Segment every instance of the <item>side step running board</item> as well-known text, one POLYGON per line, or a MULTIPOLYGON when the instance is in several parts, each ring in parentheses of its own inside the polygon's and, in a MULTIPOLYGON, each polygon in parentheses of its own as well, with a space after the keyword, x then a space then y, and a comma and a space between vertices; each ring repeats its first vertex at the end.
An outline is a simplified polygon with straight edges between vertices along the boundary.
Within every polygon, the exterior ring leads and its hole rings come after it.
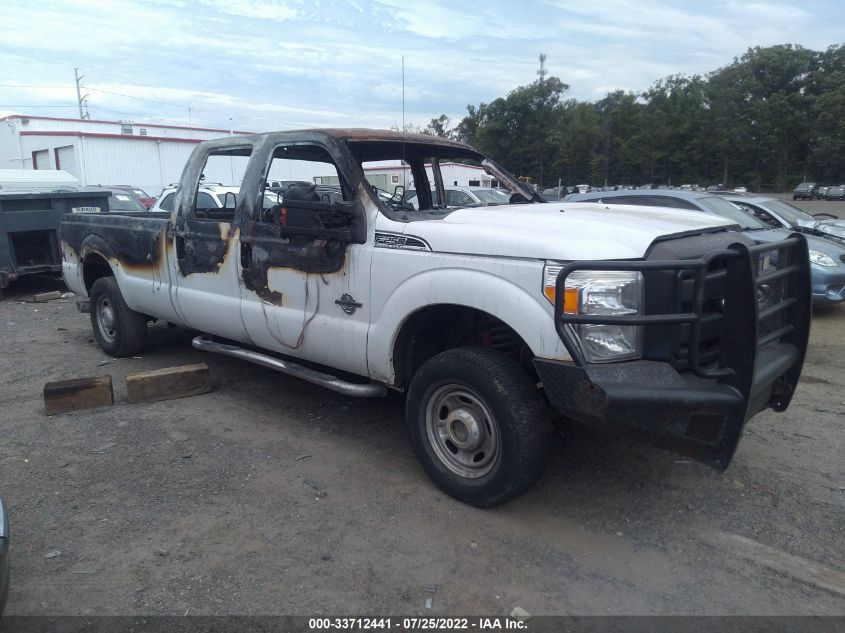
POLYGON ((205 334, 194 338, 192 342, 193 347, 199 350, 217 353, 245 360, 301 379, 347 396, 358 397, 381 397, 386 395, 387 389, 384 385, 375 383, 363 384, 350 382, 276 357, 242 348, 236 345, 217 342, 205 334))

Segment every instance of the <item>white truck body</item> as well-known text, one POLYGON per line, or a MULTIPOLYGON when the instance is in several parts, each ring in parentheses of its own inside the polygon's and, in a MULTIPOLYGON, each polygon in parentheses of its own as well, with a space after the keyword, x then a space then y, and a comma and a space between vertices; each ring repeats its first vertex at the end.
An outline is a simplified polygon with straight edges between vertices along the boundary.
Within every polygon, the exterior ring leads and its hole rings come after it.
POLYGON ((200 337, 194 346, 251 360, 343 392, 378 396, 387 387, 408 392, 411 438, 429 475, 447 492, 476 505, 493 505, 522 492, 539 473, 519 456, 545 451, 534 427, 547 428, 539 409, 550 405, 569 417, 661 445, 722 468, 728 465, 745 421, 763 408, 786 408, 800 369, 809 326, 806 245, 801 237, 765 246, 767 255, 719 216, 675 209, 544 202, 490 160, 481 164, 514 190, 514 204, 447 209, 433 206, 425 174, 427 155, 484 159, 468 146, 423 136, 355 130, 266 134, 201 143, 186 167, 170 214, 76 216, 62 221, 63 274, 69 288, 82 297, 91 296, 91 319, 99 343, 112 354, 128 354, 143 344, 144 319, 157 319, 201 331, 226 343, 200 337), (343 203, 296 198, 309 189, 293 186, 275 204, 267 193, 270 156, 316 153, 337 165, 343 184, 343 203), (383 160, 400 149, 421 183, 419 210, 383 202, 363 176, 361 155, 383 160), (196 209, 197 190, 208 155, 250 151, 250 165, 230 208, 196 209), (773 302, 757 303, 769 271, 784 266, 772 279, 784 280, 773 302), (292 360, 326 369, 324 373, 301 367, 292 360))

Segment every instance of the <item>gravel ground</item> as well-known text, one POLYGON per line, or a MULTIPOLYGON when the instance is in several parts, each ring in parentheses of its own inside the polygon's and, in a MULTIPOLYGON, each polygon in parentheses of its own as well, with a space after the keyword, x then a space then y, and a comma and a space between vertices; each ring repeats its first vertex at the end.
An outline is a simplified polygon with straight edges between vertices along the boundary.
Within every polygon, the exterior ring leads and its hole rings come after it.
POLYGON ((517 605, 534 614, 845 614, 845 449, 842 427, 845 416, 845 307, 816 312, 805 373, 792 406, 785 414, 763 413, 751 421, 732 465, 723 475, 671 454, 577 427, 562 428, 547 474, 527 495, 503 507, 484 511, 454 501, 433 488, 412 455, 404 427, 401 397, 357 402, 253 365, 192 350, 189 331, 152 326, 150 348, 139 358, 111 360, 93 342, 87 315, 78 314, 71 299, 38 304, 26 302, 33 293, 61 287, 55 280, 33 279, 16 284, 0 304, 0 330, 4 351, 0 360, 0 491, 8 501, 13 538, 12 585, 7 614, 446 614, 507 614, 517 605), (144 405, 127 405, 123 378, 127 373, 203 361, 209 363, 215 387, 211 394, 144 405), (41 391, 46 381, 108 374, 114 376, 116 404, 107 410, 44 417, 41 391), (319 498, 304 479, 319 481, 327 495, 319 498))

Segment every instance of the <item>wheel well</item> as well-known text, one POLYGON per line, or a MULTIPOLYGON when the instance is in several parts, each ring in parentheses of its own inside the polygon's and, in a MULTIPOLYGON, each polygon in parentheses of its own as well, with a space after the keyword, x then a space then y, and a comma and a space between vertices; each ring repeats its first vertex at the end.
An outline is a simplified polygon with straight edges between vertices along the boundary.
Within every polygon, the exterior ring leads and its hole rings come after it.
POLYGON ((91 288, 96 281, 103 277, 114 276, 112 269, 106 259, 97 253, 88 253, 83 260, 83 279, 86 290, 90 293, 91 288))
POLYGON ((495 349, 512 358, 525 368, 531 376, 536 376, 532 362, 533 354, 523 339, 508 325, 496 317, 477 309, 458 305, 447 304, 426 307, 412 314, 404 323, 397 337, 393 352, 393 361, 396 386, 407 386, 416 372, 427 360, 440 352, 459 347, 478 346, 495 349))

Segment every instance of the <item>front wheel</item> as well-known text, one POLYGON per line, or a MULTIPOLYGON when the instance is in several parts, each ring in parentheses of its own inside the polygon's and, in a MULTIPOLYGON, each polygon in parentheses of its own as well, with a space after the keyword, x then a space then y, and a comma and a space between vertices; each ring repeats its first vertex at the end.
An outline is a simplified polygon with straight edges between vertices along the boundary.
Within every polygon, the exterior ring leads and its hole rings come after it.
POLYGON ((522 494, 541 476, 548 458, 551 429, 548 407, 533 381, 517 363, 496 351, 484 348, 458 348, 440 353, 426 362, 413 377, 408 394, 406 414, 412 445, 424 469, 437 486, 453 497, 475 506, 489 507, 501 504, 522 494))
POLYGON ((93 333, 100 347, 108 354, 115 357, 124 357, 136 354, 143 350, 146 342, 147 326, 147 317, 130 309, 125 302, 114 277, 102 277, 94 283, 89 294, 89 309, 93 333))

